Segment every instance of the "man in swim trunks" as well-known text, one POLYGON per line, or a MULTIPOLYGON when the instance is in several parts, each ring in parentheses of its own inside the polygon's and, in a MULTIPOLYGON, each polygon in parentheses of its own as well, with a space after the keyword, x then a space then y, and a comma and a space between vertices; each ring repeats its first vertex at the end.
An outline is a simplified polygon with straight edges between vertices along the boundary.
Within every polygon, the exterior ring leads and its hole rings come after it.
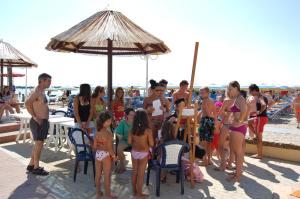
POLYGON ((211 148, 210 146, 213 140, 215 127, 215 124, 217 120, 216 108, 213 100, 209 98, 209 94, 210 92, 208 87, 204 87, 200 89, 200 95, 202 99, 201 112, 201 118, 200 122, 199 133, 200 141, 204 143, 203 144, 206 154, 203 158, 203 162, 204 166, 210 165, 211 163, 211 148))
POLYGON ((46 171, 41 167, 39 167, 39 163, 40 157, 44 142, 48 134, 49 122, 48 123, 49 113, 48 102, 45 93, 45 89, 49 88, 51 81, 51 76, 45 73, 38 76, 38 85, 33 92, 26 101, 25 105, 28 112, 32 117, 30 121, 30 127, 35 143, 32 150, 31 159, 29 164, 27 167, 27 171, 37 175, 47 175, 50 173, 46 171))
POLYGON ((262 135, 264 130, 264 126, 268 123, 267 111, 268 105, 268 101, 267 97, 263 96, 260 91, 259 87, 255 84, 251 84, 249 87, 249 91, 252 96, 256 97, 257 101, 256 104, 257 111, 256 115, 257 115, 254 121, 255 131, 254 130, 257 140, 257 155, 252 156, 255 158, 261 159, 262 157, 263 146, 262 139, 262 135))

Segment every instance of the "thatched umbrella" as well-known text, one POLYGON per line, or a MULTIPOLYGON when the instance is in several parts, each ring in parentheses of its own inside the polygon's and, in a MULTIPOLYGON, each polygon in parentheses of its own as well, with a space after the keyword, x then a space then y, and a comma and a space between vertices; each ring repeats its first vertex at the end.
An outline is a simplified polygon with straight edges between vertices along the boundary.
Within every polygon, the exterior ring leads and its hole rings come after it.
POLYGON ((157 54, 161 54, 170 52, 169 48, 162 41, 145 31, 121 13, 116 11, 105 10, 107 11, 100 11, 66 31, 52 38, 46 49, 48 50, 60 52, 69 52, 89 54, 104 55, 108 55, 108 81, 107 85, 108 89, 109 105, 110 106, 112 99, 112 57, 115 55, 138 55, 157 54))
MULTIPOLYGON (((1 40, 0 41, 0 61, 1 71, 0 73, 3 74, 3 68, 4 66, 11 67, 37 67, 37 64, 32 61, 27 57, 11 45, 8 43, 1 40)), ((3 77, 1 74, 1 92, 3 89, 3 77)))

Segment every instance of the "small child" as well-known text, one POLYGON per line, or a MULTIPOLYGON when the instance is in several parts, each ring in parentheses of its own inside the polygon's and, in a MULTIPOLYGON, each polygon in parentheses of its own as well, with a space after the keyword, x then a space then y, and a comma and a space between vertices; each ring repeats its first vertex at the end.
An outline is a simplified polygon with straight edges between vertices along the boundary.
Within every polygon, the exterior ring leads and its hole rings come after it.
POLYGON ((136 111, 136 114, 134 118, 132 130, 129 134, 128 139, 128 144, 132 145, 132 150, 131 152, 133 169, 132 174, 132 178, 133 194, 137 197, 135 198, 141 199, 146 197, 146 195, 142 193, 143 182, 144 180, 144 175, 148 161, 149 151, 151 147, 153 147, 154 143, 153 138, 153 134, 152 130, 150 126, 149 119, 147 113, 141 109, 136 111))
MULTIPOLYGON (((169 141, 176 140, 175 133, 175 128, 172 122, 170 121, 165 121, 162 126, 161 133, 161 137, 159 141, 159 144, 162 144, 169 141)), ((164 183, 166 182, 167 174, 167 172, 166 171, 162 171, 161 174, 161 182, 164 183)), ((160 159, 159 156, 158 159, 160 159)))
MULTIPOLYGON (((211 144, 211 152, 215 152, 213 151, 216 150, 216 154, 218 159, 220 160, 220 155, 218 149, 219 136, 221 127, 221 121, 217 120, 215 123, 215 128, 213 138, 213 140, 211 144)), ((223 104, 223 103, 218 101, 218 102, 215 103, 216 109, 217 114, 220 110, 223 104)))
POLYGON ((112 144, 113 138, 111 132, 107 130, 110 126, 112 122, 112 118, 108 112, 102 112, 97 120, 97 132, 94 139, 93 148, 96 152, 95 158, 96 160, 95 164, 96 168, 96 174, 95 178, 96 188, 96 198, 98 199, 102 195, 101 190, 100 183, 102 174, 102 170, 104 173, 104 178, 105 198, 108 199, 116 199, 117 197, 111 195, 110 184, 112 161, 116 161, 116 157, 113 150, 113 146, 112 144))

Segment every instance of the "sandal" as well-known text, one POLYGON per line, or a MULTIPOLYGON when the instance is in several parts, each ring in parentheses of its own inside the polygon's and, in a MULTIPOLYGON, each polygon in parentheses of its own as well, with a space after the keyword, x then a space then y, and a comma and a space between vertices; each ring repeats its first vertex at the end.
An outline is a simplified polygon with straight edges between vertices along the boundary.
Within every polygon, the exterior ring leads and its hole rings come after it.
POLYGON ((37 168, 32 170, 32 173, 36 175, 45 176, 49 175, 49 172, 45 171, 44 168, 40 167, 37 168))

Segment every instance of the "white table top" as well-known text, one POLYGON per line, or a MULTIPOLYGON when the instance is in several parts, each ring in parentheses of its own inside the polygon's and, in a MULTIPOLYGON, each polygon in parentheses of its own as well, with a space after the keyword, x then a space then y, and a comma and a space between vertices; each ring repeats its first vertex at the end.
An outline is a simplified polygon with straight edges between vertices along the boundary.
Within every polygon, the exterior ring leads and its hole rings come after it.
MULTIPOLYGON (((18 113, 14 114, 10 114, 11 116, 16 118, 23 119, 30 119, 33 117, 28 113, 18 113)), ((52 118, 60 118, 63 116, 59 115, 49 115, 50 120, 52 118)))
POLYGON ((57 117, 55 118, 49 118, 49 122, 55 124, 66 122, 70 122, 75 120, 73 118, 65 117, 57 117))

